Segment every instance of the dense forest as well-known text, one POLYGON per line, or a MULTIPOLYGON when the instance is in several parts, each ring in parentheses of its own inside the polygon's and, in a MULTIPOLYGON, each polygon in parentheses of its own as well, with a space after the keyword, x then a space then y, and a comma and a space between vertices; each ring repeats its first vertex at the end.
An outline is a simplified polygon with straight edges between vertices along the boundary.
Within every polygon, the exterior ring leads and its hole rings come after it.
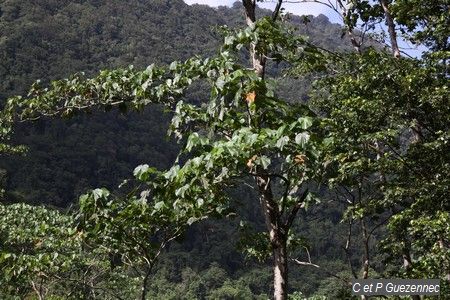
MULTIPOLYGON (((133 66, 137 69, 143 68, 152 63, 160 64, 169 63, 173 60, 184 60, 195 55, 212 55, 220 45, 219 25, 239 26, 245 24, 240 6, 233 8, 222 7, 216 10, 200 5, 189 6, 177 1, 131 1, 126 5, 121 1, 85 1, 81 4, 73 1, 37 2, 30 4, 19 1, 7 1, 2 6, 2 35, 1 52, 2 58, 0 98, 4 100, 9 96, 25 94, 33 82, 38 79, 44 83, 50 80, 64 78, 76 72, 84 72, 89 76, 102 69, 133 66)), ((163 116, 157 108, 152 107, 140 114, 126 115, 114 114, 97 114, 94 118, 83 116, 64 121, 47 119, 39 120, 31 129, 29 123, 16 131, 15 140, 31 148, 25 157, 10 157, 1 161, 1 168, 7 171, 8 199, 15 202, 44 203, 66 208, 88 189, 101 186, 114 187, 130 175, 130 170, 142 163, 147 163, 160 169, 170 166, 177 153, 176 146, 165 138, 170 116, 163 116)), ((329 23, 326 17, 322 16, 299 28, 320 44, 335 49, 346 44, 340 38, 340 27, 329 23)), ((190 93, 189 100, 201 99, 204 94, 190 93)), ((297 89, 292 83, 290 89, 297 89)))
POLYGON ((441 300, 450 298, 450 171, 448 72, 448 5, 445 1, 338 1, 330 6, 343 16, 344 26, 330 23, 326 16, 293 16, 282 11, 282 0, 274 11, 258 9, 254 0, 238 1, 231 7, 188 6, 182 0, 79 1, 61 0, 0 1, 0 129, 0 299, 269 299, 352 299, 350 281, 371 278, 441 278, 441 300), (421 58, 411 58, 397 46, 397 36, 427 48, 421 58), (384 24, 385 35, 376 31, 378 24, 384 24))

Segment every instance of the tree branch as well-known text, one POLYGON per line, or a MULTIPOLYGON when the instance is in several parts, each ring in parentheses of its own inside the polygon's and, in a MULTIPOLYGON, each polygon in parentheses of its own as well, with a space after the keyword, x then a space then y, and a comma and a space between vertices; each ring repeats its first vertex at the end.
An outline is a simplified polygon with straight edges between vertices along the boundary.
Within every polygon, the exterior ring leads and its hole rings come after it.
POLYGON ((391 14, 390 13, 387 1, 385 0, 380 0, 381 5, 384 11, 389 34, 390 35, 391 45, 392 51, 395 58, 399 58, 400 56, 400 52, 399 47, 397 41, 397 37, 395 29, 395 25, 391 14))
POLYGON ((297 214, 300 209, 304 203, 304 201, 306 198, 309 192, 307 188, 300 198, 297 203, 292 209, 286 220, 285 224, 284 222, 284 227, 287 233, 293 222, 294 221, 297 214))
POLYGON ((311 260, 309 252, 307 248, 305 247, 308 257, 308 262, 301 261, 297 259, 291 259, 293 258, 289 259, 294 262, 298 265, 303 266, 310 266, 319 269, 323 272, 330 276, 334 277, 344 282, 345 284, 350 285, 352 284, 347 280, 333 273, 326 270, 325 270, 318 265, 311 262, 311 260))
POLYGON ((275 21, 278 17, 283 1, 284 0, 278 0, 277 4, 273 12, 272 16, 272 20, 275 21))

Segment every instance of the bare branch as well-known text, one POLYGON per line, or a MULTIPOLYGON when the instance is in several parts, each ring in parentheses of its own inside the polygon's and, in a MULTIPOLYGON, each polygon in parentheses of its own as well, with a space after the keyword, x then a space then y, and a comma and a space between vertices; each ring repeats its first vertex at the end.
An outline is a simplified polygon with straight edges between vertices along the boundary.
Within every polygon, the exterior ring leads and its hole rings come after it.
MULTIPOLYGON (((346 285, 350 285, 351 283, 347 280, 331 272, 325 270, 318 265, 311 262, 310 257, 308 262, 301 261, 297 259, 289 259, 294 262, 298 265, 303 266, 310 266, 319 269, 323 272, 332 277, 334 277, 340 280, 346 284, 346 285)), ((308 254, 309 256, 309 253, 308 254)))

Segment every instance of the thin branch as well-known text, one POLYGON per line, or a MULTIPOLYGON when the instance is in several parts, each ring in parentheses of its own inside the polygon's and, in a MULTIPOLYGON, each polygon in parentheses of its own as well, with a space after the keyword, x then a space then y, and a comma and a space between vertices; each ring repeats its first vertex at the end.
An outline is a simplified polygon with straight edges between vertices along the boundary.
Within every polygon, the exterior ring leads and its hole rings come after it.
POLYGON ((43 112, 38 112, 41 114, 35 117, 28 117, 22 118, 21 116, 19 122, 21 123, 30 121, 34 121, 38 120, 43 117, 53 117, 65 112, 66 111, 75 110, 80 111, 85 109, 99 107, 103 105, 109 105, 113 106, 118 105, 122 103, 126 103, 128 101, 126 100, 120 100, 122 101, 117 101, 109 103, 93 103, 85 105, 76 105, 60 107, 56 108, 53 112, 49 113, 43 112))
POLYGON ((306 262, 300 261, 297 259, 290 259, 293 261, 297 264, 299 265, 306 266, 312 266, 316 268, 320 268, 320 266, 316 264, 314 264, 310 262, 306 262))
MULTIPOLYGON (((310 266, 318 269, 330 276, 334 277, 344 282, 345 284, 350 285, 351 283, 347 280, 333 273, 323 269, 319 265, 312 263, 310 257, 308 262, 301 261, 297 259, 291 259, 293 258, 289 259, 294 262, 298 265, 303 266, 310 266)), ((308 251, 308 255, 309 257, 309 253, 308 251)))
POLYGON ((344 251, 346 254, 347 260, 352 274, 355 279, 359 278, 358 277, 356 272, 351 261, 351 254, 350 250, 352 233, 353 219, 354 218, 349 218, 349 227, 347 236, 346 243, 345 247, 343 247, 344 251))
POLYGON ((375 231, 376 230, 383 225, 386 224, 393 215, 389 215, 386 219, 376 225, 370 230, 368 234, 368 238, 372 237, 371 236, 375 231))
POLYGON ((39 300, 43 300, 43 298, 41 294, 40 287, 39 290, 36 286, 35 282, 32 280, 31 279, 31 284, 32 288, 35 292, 38 297, 39 300))
POLYGON ((355 200, 355 195, 345 186, 343 184, 342 188, 349 194, 352 199, 352 203, 350 204, 354 204, 356 199, 355 200))
POLYGON ((247 172, 248 175, 255 176, 265 176, 271 178, 275 177, 276 178, 282 179, 286 184, 289 184, 289 180, 285 177, 279 174, 275 173, 261 173, 247 172))
POLYGON ((364 240, 364 257, 363 270, 363 274, 362 279, 367 279, 369 275, 370 261, 370 250, 369 248, 370 236, 368 235, 366 223, 364 219, 362 217, 361 222, 362 233, 364 240))
POLYGON ((285 190, 283 194, 283 197, 281 201, 282 207, 281 205, 280 215, 284 215, 283 214, 285 210, 286 202, 290 189, 290 185, 291 187, 290 181, 287 181, 286 184, 285 190))
POLYGON ((277 4, 273 12, 272 16, 272 20, 275 21, 278 17, 283 1, 284 0, 278 0, 277 4))
POLYGON ((292 209, 286 220, 284 224, 284 227, 287 233, 293 222, 294 221, 297 214, 300 209, 304 203, 304 201, 306 198, 309 192, 307 188, 300 198, 297 203, 292 209))

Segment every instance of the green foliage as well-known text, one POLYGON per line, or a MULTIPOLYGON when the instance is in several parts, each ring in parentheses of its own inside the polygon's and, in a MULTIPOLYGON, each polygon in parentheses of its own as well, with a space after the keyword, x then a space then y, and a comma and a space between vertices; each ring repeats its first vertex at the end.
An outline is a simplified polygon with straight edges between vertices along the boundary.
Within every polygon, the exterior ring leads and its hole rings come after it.
MULTIPOLYGON (((86 1, 80 4, 69 1, 43 1, 28 3, 14 0, 0 3, 0 26, 2 33, 0 44, 0 79, 0 99, 2 108, 8 96, 26 93, 33 82, 40 78, 43 85, 56 78, 66 78, 71 74, 82 72, 92 76, 100 69, 122 68, 131 64, 141 69, 151 63, 167 63, 175 59, 186 59, 199 53, 211 54, 218 44, 217 39, 212 33, 212 27, 226 22, 236 12, 230 9, 222 14, 203 6, 190 7, 182 1, 127 1, 86 1)), ((137 164, 148 163, 163 169, 171 164, 176 155, 177 147, 171 142, 164 140, 169 117, 162 116, 159 108, 155 107, 140 114, 132 114, 128 117, 111 113, 107 117, 96 113, 88 117, 81 116, 68 121, 40 120, 36 125, 24 124, 16 126, 13 140, 1 140, 8 145, 25 144, 30 148, 26 157, 10 156, 2 158, 1 165, 9 172, 8 195, 11 201, 25 201, 29 203, 48 203, 61 207, 67 207, 76 202, 80 194, 98 186, 116 187, 137 164), (51 189, 46 185, 49 181, 53 182, 51 189)), ((198 99, 200 92, 195 90, 187 97, 192 100, 198 99)))
POLYGON ((149 297, 152 299, 243 299, 267 299, 268 296, 258 295, 253 288, 262 279, 254 274, 247 274, 239 279, 234 279, 223 269, 216 264, 212 264, 208 268, 201 272, 196 271, 190 268, 185 268, 180 271, 180 281, 175 283, 168 280, 166 272, 168 271, 163 269, 156 273, 154 279, 151 284, 149 297), (163 288, 171 284, 171 289, 163 288))
MULTIPOLYGON (((348 60, 338 61, 334 74, 318 82, 318 88, 314 96, 319 108, 327 114, 324 123, 330 136, 324 153, 334 169, 331 182, 335 188, 347 187, 342 198, 349 203, 347 217, 359 219, 370 218, 373 222, 388 221, 390 231, 384 249, 391 259, 394 252, 399 258, 408 251, 414 258, 411 267, 396 274, 410 278, 429 277, 431 273, 421 268, 425 253, 433 253, 439 243, 445 254, 448 242, 441 240, 449 225, 438 221, 427 223, 430 218, 440 220, 448 211, 448 177, 449 152, 448 129, 449 112, 447 79, 443 76, 439 60, 427 59, 420 61, 405 58, 396 59, 384 53, 369 50, 361 55, 349 55, 348 60), (426 235, 430 237, 429 243, 423 243, 426 235), (432 235, 440 231, 443 235, 432 235)), ((445 278, 448 272, 446 255, 440 255, 440 262, 434 261, 434 267, 441 270, 432 276, 445 278)))
MULTIPOLYGON (((52 82, 50 88, 43 88, 36 82, 26 98, 16 97, 9 98, 2 113, 5 122, 55 115, 67 116, 75 110, 84 110, 94 107, 126 106, 138 110, 150 103, 163 103, 168 107, 174 107, 174 101, 195 79, 204 78, 211 84, 210 100, 207 105, 197 106, 180 101, 176 105, 171 130, 180 139, 186 136, 187 144, 180 154, 189 154, 189 158, 181 164, 176 162, 166 173, 144 165, 137 167, 133 173, 142 183, 124 198, 110 199, 110 193, 105 189, 97 189, 80 198, 79 228, 86 231, 87 238, 131 264, 147 264, 143 284, 143 298, 146 292, 147 278, 156 258, 166 243, 175 238, 183 227, 207 216, 223 214, 228 205, 223 190, 237 179, 252 176, 265 176, 283 179, 279 183, 286 191, 274 200, 283 219, 279 220, 288 231, 301 203, 308 200, 308 192, 303 189, 304 184, 317 176, 320 136, 313 118, 314 114, 303 105, 292 104, 276 98, 271 86, 253 72, 238 63, 238 57, 230 53, 227 44, 216 58, 202 60, 195 58, 182 63, 174 62, 166 69, 150 67, 143 71, 135 71, 131 68, 123 70, 103 71, 94 79, 85 79, 77 75, 67 80, 52 82), (155 245, 154 240, 161 233, 163 240, 155 245)), ((251 39, 257 39, 269 48, 259 50, 283 57, 281 51, 294 52, 298 49, 295 45, 304 41, 292 38, 292 33, 267 29, 277 27, 263 18, 252 30, 251 39), (284 40, 293 42, 278 48, 274 45, 284 40)), ((240 296, 224 285, 222 293, 234 297, 240 296)))
POLYGON ((70 254, 77 248, 79 241, 69 226, 70 219, 54 211, 49 211, 41 207, 32 207, 22 204, 15 204, 10 206, 1 206, 0 216, 1 220, 0 225, 2 252, 0 260, 3 272, 1 285, 6 293, 26 295, 31 292, 31 283, 45 280, 60 272, 67 272, 72 258, 70 254), (20 291, 15 288, 24 289, 20 291))
MULTIPOLYGON (((4 38, 0 42, 1 65, 0 70, 0 100, 3 106, 5 99, 12 95, 26 95, 31 84, 37 79, 41 79, 41 86, 47 86, 50 80, 67 77, 84 72, 88 78, 94 77, 100 68, 109 70, 134 65, 134 70, 143 70, 151 63, 158 65, 167 64, 176 59, 181 61, 198 54, 209 56, 213 55, 220 43, 219 35, 215 34, 214 26, 227 24, 233 28, 244 24, 239 5, 233 8, 222 7, 216 10, 200 5, 189 6, 180 1, 161 1, 148 3, 139 1, 90 1, 78 4, 68 1, 44 1, 28 4, 16 0, 1 3, 0 24, 4 38)), ((67 207, 76 202, 80 194, 99 186, 104 186, 113 189, 125 178, 130 177, 130 171, 137 165, 146 163, 159 169, 169 168, 177 154, 177 146, 165 136, 170 116, 162 114, 160 108, 152 106, 139 113, 118 114, 113 111, 106 115, 99 113, 94 108, 88 116, 82 115, 63 121, 46 118, 33 123, 16 124, 12 140, 1 140, 8 145, 25 144, 28 148, 28 156, 5 156, 0 163, 8 171, 7 194, 10 201, 23 201, 36 204, 47 203, 60 207, 67 207), (48 188, 48 182, 52 182, 52 187, 48 188)), ((345 47, 339 36, 341 28, 337 25, 330 23, 325 16, 310 19, 308 25, 303 24, 300 17, 291 16, 291 20, 300 34, 309 36, 310 41, 328 48, 345 47)), ((281 98, 297 101, 306 97, 308 82, 285 78, 279 81, 280 87, 277 91, 281 98)), ((187 90, 185 97, 190 103, 199 103, 209 96, 201 84, 187 90)), ((270 64, 269 72, 279 69, 276 65, 270 64)), ((268 11, 258 10, 258 15, 269 15, 268 11)))
MULTIPOLYGON (((79 112, 117 109, 121 112, 141 112, 151 103, 172 112, 169 131, 182 144, 175 160, 159 168, 149 166, 146 155, 133 172, 134 178, 124 182, 118 190, 95 189, 81 197, 74 230, 72 217, 50 210, 22 205, 3 206, 0 216, 4 221, 0 229, 2 246, 0 260, 3 273, 1 294, 26 297, 34 293, 39 297, 67 293, 74 298, 90 298, 98 288, 106 299, 113 293, 132 298, 140 285, 141 296, 168 299, 227 299, 264 297, 268 290, 255 280, 259 272, 229 276, 227 271, 213 264, 205 271, 184 267, 178 279, 162 266, 153 281, 149 282, 157 258, 171 241, 202 220, 239 214, 243 218, 253 207, 233 199, 233 192, 240 193, 249 185, 260 198, 267 227, 263 233, 258 223, 244 235, 242 247, 247 254, 263 260, 283 243, 289 245, 289 254, 311 260, 310 251, 323 252, 336 257, 343 257, 318 238, 325 230, 336 225, 344 206, 316 206, 319 202, 312 191, 325 180, 329 183, 329 194, 336 193, 336 200, 345 202, 343 221, 360 222, 366 263, 354 262, 359 252, 349 246, 345 248, 351 272, 354 265, 362 266, 363 273, 384 271, 382 267, 373 268, 379 260, 377 251, 369 264, 369 253, 380 238, 374 234, 379 227, 384 239, 381 250, 390 253, 390 266, 396 266, 398 257, 412 257, 409 268, 398 269, 392 275, 403 277, 447 277, 450 271, 448 197, 449 176, 448 79, 445 63, 447 46, 446 23, 441 3, 432 13, 433 5, 419 3, 412 13, 419 15, 411 19, 403 1, 394 1, 391 5, 396 21, 412 33, 411 40, 430 46, 430 52, 423 60, 397 59, 371 48, 358 54, 332 52, 315 46, 286 25, 264 17, 248 28, 232 30, 223 27, 224 42, 218 53, 205 59, 196 56, 186 60, 184 55, 166 67, 143 66, 105 70, 93 77, 78 73, 67 79, 33 84, 27 96, 7 98, 0 116, 2 152, 22 150, 11 146, 10 135, 16 122, 57 116, 72 117, 79 112), (283 84, 280 74, 287 76, 319 77, 311 92, 315 107, 292 100, 278 91, 283 84), (261 77, 241 61, 248 53, 249 44, 256 50, 253 54, 278 64, 261 77), (299 210, 305 222, 309 212, 326 207, 321 213, 331 220, 294 225, 299 210), (209 89, 209 94, 192 92, 199 100, 191 101, 185 97, 198 86, 209 89), (159 290, 175 281, 174 289, 159 290), (306 228, 310 238, 297 235, 306 228)), ((384 18, 380 6, 366 1, 353 1, 345 18, 346 27, 352 30, 360 19, 367 24, 384 18)), ((338 298, 349 298, 348 289, 328 290, 334 283, 330 278, 321 285, 294 286, 310 292, 319 287, 319 293, 338 298)), ((19 18, 19 11, 28 9, 13 1, 1 6, 1 17, 6 23, 19 18)), ((163 0, 154 5, 155 11, 185 7, 181 1, 176 3, 163 0)), ((79 179, 63 169, 62 178, 71 183, 79 179)), ((110 23, 105 22, 86 29, 99 32, 110 23)), ((73 6, 65 2, 53 9, 63 12, 73 6)), ((1 40, 9 52, 18 47, 1 40)), ((325 267, 342 269, 342 264, 330 265, 325 262, 325 267)), ((114 160, 102 159, 103 165, 114 164, 114 160)), ((120 36, 116 28, 109 29, 114 37, 120 36)), ((108 148, 112 148, 107 138, 100 139, 108 148)), ((304 297, 299 291, 291 296, 296 299, 304 297)), ((78 188, 85 190, 88 184, 81 182, 78 188)), ((23 191, 8 194, 20 198, 23 191)), ((115 1, 108 8, 115 12, 115 1)), ((130 5, 139 7, 142 3, 138 1, 130 5)), ((89 3, 90 8, 100 4, 89 3)), ((134 149, 125 153, 140 152, 134 149)))
POLYGON ((73 227, 73 217, 54 210, 22 204, 0 205, 0 267, 1 271, 0 282, 0 296, 4 299, 17 299, 27 297, 48 297, 54 299, 86 299, 96 295, 109 299, 115 293, 123 297, 128 297, 133 294, 134 279, 120 272, 114 272, 110 270, 110 264, 107 253, 100 249, 88 248, 83 244, 82 234, 73 227))
POLYGON ((449 34, 449 21, 446 15, 448 8, 448 1, 407 1, 401 0, 399 1, 394 1, 391 5, 393 14, 396 20, 401 26, 402 32, 408 33, 410 38, 414 43, 423 44, 425 45, 434 51, 444 51, 444 53, 448 58, 449 44, 448 38, 449 34))

